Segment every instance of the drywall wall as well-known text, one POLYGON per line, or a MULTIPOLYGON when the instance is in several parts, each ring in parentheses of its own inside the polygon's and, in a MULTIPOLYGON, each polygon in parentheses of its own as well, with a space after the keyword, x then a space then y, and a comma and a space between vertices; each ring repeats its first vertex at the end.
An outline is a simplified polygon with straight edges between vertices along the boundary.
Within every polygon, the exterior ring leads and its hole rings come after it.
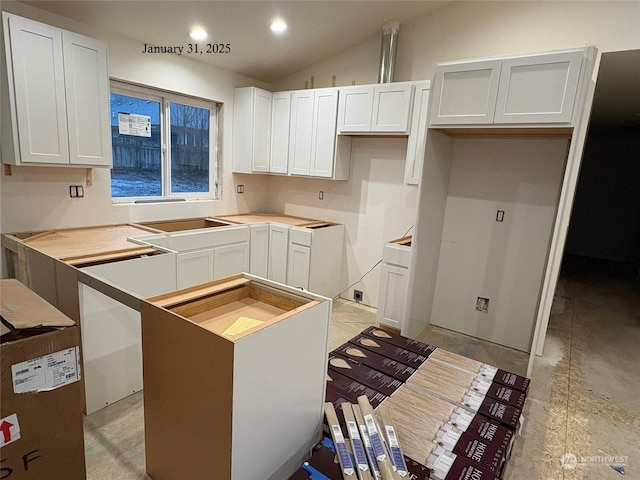
POLYGON ((87 185, 86 169, 41 167, 14 167, 12 176, 2 175, 1 184, 0 231, 4 233, 68 227, 83 225, 119 223, 133 221, 232 213, 260 210, 264 203, 266 184, 261 177, 243 178, 244 194, 236 195, 235 180, 231 173, 231 120, 233 88, 250 85, 268 86, 260 82, 175 55, 163 55, 143 56, 141 44, 111 34, 106 31, 97 31, 79 23, 17 2, 3 2, 2 10, 104 40, 108 46, 110 77, 212 100, 223 103, 220 119, 223 145, 221 154, 222 184, 222 198, 218 201, 200 201, 147 205, 112 205, 110 191, 110 172, 106 169, 92 168, 92 185, 87 185), (85 185, 85 197, 81 199, 70 199, 67 187, 72 184, 85 185))
POLYGON ((640 149, 640 131, 632 129, 626 131, 621 129, 617 132, 594 133, 587 138, 565 251, 570 254, 623 262, 637 262, 640 258, 640 162, 638 161, 640 149))
POLYGON ((417 205, 417 188, 404 185, 403 181, 407 138, 358 137, 353 139, 350 179, 346 181, 332 181, 308 178, 270 177, 268 204, 273 211, 309 217, 326 219, 346 225, 345 249, 342 280, 343 288, 351 287, 343 294, 344 298, 353 299, 353 289, 363 290, 363 304, 376 305, 380 274, 380 265, 375 265, 381 260, 383 244, 387 241, 403 236, 414 224, 417 205), (319 200, 319 191, 324 191, 324 200, 319 200), (372 268, 362 282, 357 281, 372 268))
MULTIPOLYGON (((403 23, 400 28, 394 81, 431 79, 434 63, 459 59, 518 54, 594 45, 602 51, 622 50, 640 47, 640 2, 452 2, 411 23, 403 23)), ((364 199, 357 196, 341 195, 339 204, 324 214, 317 202, 317 192, 307 191, 310 180, 291 179, 271 179, 269 206, 277 211, 284 206, 299 212, 314 211, 328 219, 345 222, 347 229, 347 269, 343 280, 345 287, 357 279, 375 259, 380 259, 382 246, 376 243, 388 238, 387 234, 372 236, 361 246, 362 235, 356 235, 361 229, 358 219, 349 212, 366 211, 367 206, 360 203, 364 199)), ((336 85, 377 83, 380 37, 375 37, 336 56, 302 70, 273 84, 273 90, 300 89, 313 75, 315 87, 331 86, 332 75, 336 75, 336 85)), ((385 171, 375 172, 378 164, 373 162, 370 169, 361 170, 358 159, 369 158, 365 150, 376 148, 374 142, 378 140, 364 138, 354 143, 350 186, 368 183, 370 178, 384 177, 385 171), (360 177, 364 171, 368 177, 360 177)), ((386 181, 378 185, 376 193, 390 205, 403 205, 403 199, 417 197, 417 188, 386 181)), ((363 283, 365 304, 377 305, 378 273, 374 270, 363 283)), ((400 160, 405 154, 403 144, 397 143, 397 168, 401 169, 400 160)), ((410 218, 412 214, 401 206, 402 217, 410 218)), ((351 299, 353 287, 343 296, 351 299)), ((378 231, 385 231, 381 224, 378 231)))
POLYGON ((529 351, 543 276, 568 149, 568 139, 455 139, 453 152, 431 320, 433 324, 525 351, 529 351), (476 312, 477 297, 490 299, 487 312, 476 312), (504 212, 503 221, 497 221, 497 211, 504 212))

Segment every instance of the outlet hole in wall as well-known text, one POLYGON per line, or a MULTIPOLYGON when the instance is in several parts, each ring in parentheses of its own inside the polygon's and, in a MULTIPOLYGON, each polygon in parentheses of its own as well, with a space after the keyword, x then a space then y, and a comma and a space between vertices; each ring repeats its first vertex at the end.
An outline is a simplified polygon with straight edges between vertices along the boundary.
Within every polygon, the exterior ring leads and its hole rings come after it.
POLYGON ((237 184, 237 193, 239 194, 243 194, 244 192, 244 186, 243 184, 239 184, 238 186, 237 184))
POLYGON ((489 299, 487 298, 481 297, 477 297, 476 306, 476 311, 484 313, 488 313, 489 299))
POLYGON ((359 290, 354 290, 353 293, 353 298, 356 302, 360 303, 363 299, 363 292, 359 290))

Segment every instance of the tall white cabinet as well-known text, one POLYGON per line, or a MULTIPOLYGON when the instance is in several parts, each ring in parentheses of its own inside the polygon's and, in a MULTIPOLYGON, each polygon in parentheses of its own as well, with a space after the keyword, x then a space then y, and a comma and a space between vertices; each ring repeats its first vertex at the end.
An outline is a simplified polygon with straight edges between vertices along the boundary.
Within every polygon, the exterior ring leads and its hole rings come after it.
POLYGON ((232 141, 233 163, 233 173, 268 173, 270 166, 272 93, 255 87, 234 89, 233 124, 233 137, 232 141))
POLYGON ((109 92, 106 45, 100 41, 17 16, 3 12, 5 50, 7 62, 7 78, 8 112, 3 109, 3 162, 18 165, 86 166, 111 167, 111 137, 109 115, 109 92))
POLYGON ((406 323, 401 327, 404 335, 414 336, 431 323, 525 351, 538 350, 545 330, 562 254, 592 97, 591 72, 595 63, 595 48, 580 49, 513 57, 440 64, 436 66, 429 99, 429 110, 415 230, 412 243, 406 323))

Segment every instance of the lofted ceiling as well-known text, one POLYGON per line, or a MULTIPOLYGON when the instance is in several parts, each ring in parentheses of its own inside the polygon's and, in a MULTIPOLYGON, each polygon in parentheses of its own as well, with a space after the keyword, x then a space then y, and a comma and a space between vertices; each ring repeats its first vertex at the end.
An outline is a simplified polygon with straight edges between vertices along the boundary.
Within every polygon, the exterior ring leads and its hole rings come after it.
MULTIPOLYGON (((217 43, 231 44, 231 52, 227 54, 210 54, 192 55, 191 58, 268 83, 273 83, 298 71, 380 35, 382 25, 390 19, 397 19, 401 23, 412 22, 448 2, 427 0, 398 1, 388 0, 321 0, 255 1, 235 0, 231 1, 189 0, 154 1, 150 0, 74 0, 68 1, 20 0, 24 3, 139 42, 142 51, 143 44, 158 46, 184 46, 195 42, 188 37, 189 29, 197 24, 209 31, 209 38, 198 44, 217 43), (276 35, 269 31, 269 23, 276 16, 286 20, 289 26, 284 34, 276 35)), ((640 128, 640 50, 618 52, 606 52, 602 55, 590 125, 595 131, 621 127, 640 128)))
POLYGON ((273 83, 308 66, 381 34, 381 26, 391 18, 403 22, 421 17, 446 2, 442 1, 348 1, 196 1, 178 0, 168 1, 110 0, 38 1, 23 0, 23 3, 136 40, 142 49, 144 43, 157 46, 184 46, 194 42, 187 34, 194 25, 202 25, 209 33, 209 38, 198 44, 217 43, 230 44, 231 52, 227 54, 200 54, 192 58, 269 83, 273 83), (289 26, 286 32, 276 35, 269 30, 269 24, 274 17, 284 18, 289 26))

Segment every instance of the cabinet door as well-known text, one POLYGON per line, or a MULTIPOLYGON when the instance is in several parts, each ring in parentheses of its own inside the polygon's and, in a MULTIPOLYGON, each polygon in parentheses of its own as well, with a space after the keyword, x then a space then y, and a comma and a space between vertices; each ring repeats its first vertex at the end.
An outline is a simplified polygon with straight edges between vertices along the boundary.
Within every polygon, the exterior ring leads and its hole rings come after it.
POLYGON ((70 159, 69 163, 85 165, 108 166, 112 164, 109 101, 109 93, 106 46, 102 42, 69 32, 63 32, 63 45, 70 159))
POLYGON ((482 61, 440 65, 436 66, 434 81, 431 86, 433 90, 432 103, 430 110, 430 125, 481 124, 488 124, 493 123, 502 60, 482 61))
POLYGON ((287 284, 296 288, 303 288, 308 290, 309 284, 310 258, 311 247, 293 244, 290 244, 289 247, 287 265, 287 284))
POLYGON ((377 321, 382 324, 401 330, 403 321, 405 317, 407 292, 408 290, 408 269, 387 263, 383 263, 381 271, 381 278, 378 298, 377 321))
POLYGON ((69 151, 65 95, 62 30, 15 16, 8 16, 11 51, 11 60, 8 64, 9 81, 13 82, 15 110, 19 142, 19 163, 59 164, 69 164, 69 151))
POLYGON ((214 261, 212 249, 182 253, 178 254, 177 279, 177 288, 179 289, 207 282, 213 280, 213 271, 214 261))
POLYGON ((313 121, 314 93, 309 89, 304 91, 296 91, 292 93, 291 104, 291 116, 289 146, 289 160, 288 173, 294 175, 309 175, 311 162, 313 121))
POLYGON ((495 123, 570 123, 574 106, 583 54, 583 50, 570 51, 508 59, 503 61, 495 115, 495 123))
POLYGON ((377 85, 374 90, 374 96, 373 111, 371 123, 371 132, 407 133, 409 128, 410 114, 412 109, 413 93, 413 85, 389 85, 377 85))
POLYGON ((340 95, 338 111, 337 129, 339 133, 364 132, 370 132, 373 106, 374 86, 364 86, 362 87, 349 87, 340 89, 340 95))
POLYGON ((333 167, 335 155, 336 125, 338 94, 337 89, 329 89, 316 91, 314 103, 314 114, 313 119, 312 142, 311 167, 310 172, 310 176, 325 177, 331 178, 333 174, 333 167))
POLYGON ((253 145, 252 158, 252 172, 269 172, 269 160, 271 140, 271 93, 260 89, 255 89, 253 101, 253 114, 252 141, 253 145))
POLYGON ((213 280, 216 280, 240 273, 249 271, 249 246, 248 242, 241 242, 243 243, 222 246, 213 248, 213 280))
POLYGON ((423 164, 426 140, 427 118, 428 107, 429 89, 430 82, 420 82, 416 87, 414 103, 409 137, 408 138, 404 180, 406 184, 415 185, 419 185, 423 164))
POLYGON ((291 92, 280 92, 273 94, 272 99, 271 145, 270 164, 269 172, 274 173, 286 174, 288 170, 289 138, 290 124, 291 92))
POLYGON ((271 224, 269 228, 269 246, 268 269, 268 278, 281 283, 286 284, 287 276, 287 261, 288 239, 288 226, 276 225, 271 224))
POLYGON ((268 274, 269 242, 269 224, 263 225, 250 225, 250 264, 249 269, 250 273, 262 277, 267 278, 268 274))

